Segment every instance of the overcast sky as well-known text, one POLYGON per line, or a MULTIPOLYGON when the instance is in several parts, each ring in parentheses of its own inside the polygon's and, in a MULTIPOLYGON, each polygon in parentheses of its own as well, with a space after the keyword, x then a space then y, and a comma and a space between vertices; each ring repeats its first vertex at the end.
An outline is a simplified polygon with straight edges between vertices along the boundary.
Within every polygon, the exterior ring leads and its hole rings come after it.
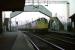
MULTIPOLYGON (((70 4, 70 16, 75 13, 75 0, 48 0, 51 1, 68 1, 70 4)), ((48 1, 46 0, 38 0, 40 1, 48 1)), ((31 0, 26 0, 26 2, 29 1, 33 1, 31 0)), ((37 1, 37 0, 33 0, 36 1, 37 1)))
MULTIPOLYGON (((66 11, 66 5, 63 4, 58 4, 58 5, 55 4, 55 5, 52 5, 50 4, 48 5, 48 7, 47 6, 45 6, 47 9, 51 11, 53 16, 55 16, 56 12, 60 20, 61 19, 60 21, 62 21, 62 22, 67 22, 67 17, 66 16, 67 16, 67 13, 66 13, 67 11, 66 11), (66 17, 64 18, 64 17, 66 17)), ((68 1, 70 3, 70 16, 75 13, 75 0, 49 0, 49 1, 68 1)), ((6 17, 8 17, 11 16, 9 15, 10 13, 8 13, 6 14, 6 17)), ((47 0, 39 0, 39 1, 47 1, 47 0)), ((39 17, 42 17, 42 15, 39 14, 39 17)), ((22 12, 22 16, 24 16, 22 12)), ((27 17, 31 17, 27 15, 27 17)), ((27 2, 28 0, 26 0, 27 2)), ((31 0, 28 1, 31 1, 31 0)), ((43 15, 45 17, 44 15, 43 15)), ((35 18, 36 19, 36 17, 35 18)), ((37 18, 39 18, 37 17, 37 18)), ((35 0, 36 1, 36 0, 35 0)), ((28 13, 27 13, 28 14, 28 13)), ((31 14, 31 13, 30 13, 31 14)), ((26 16, 26 15, 25 15, 26 16)), ((32 15, 33 16, 33 15, 32 15)), ((36 15, 35 15, 36 16, 36 15)), ((23 19, 24 19, 24 18, 23 19)))
POLYGON ((75 13, 75 0, 56 0, 59 1, 68 1, 70 4, 70 16, 75 13))
POLYGON ((17 21, 19 25, 23 25, 27 23, 31 23, 29 22, 34 21, 38 19, 39 18, 46 18, 49 22, 49 17, 48 17, 45 15, 41 13, 37 12, 22 12, 22 13, 11 19, 12 23, 12 25, 16 26, 14 25, 16 25, 16 21, 17 21))
MULTIPOLYGON (((48 0, 48 1, 68 1, 70 3, 70 7, 69 7, 69 16, 67 15, 67 4, 64 3, 64 4, 48 4, 48 6, 45 6, 46 8, 52 12, 52 17, 55 17, 57 13, 57 16, 62 23, 67 23, 68 16, 69 17, 75 13, 75 0, 48 0)), ((47 1, 47 0, 39 0, 39 2, 47 1)), ((32 0, 26 0, 27 3, 29 1, 31 2, 32 0)), ((38 2, 38 0, 34 0, 34 2, 38 2)), ((43 6, 47 4, 42 4, 43 6)), ((30 5, 33 3, 30 3, 30 5)), ((28 3, 29 4, 29 3, 28 3)), ((40 4, 41 5, 41 4, 40 4)))

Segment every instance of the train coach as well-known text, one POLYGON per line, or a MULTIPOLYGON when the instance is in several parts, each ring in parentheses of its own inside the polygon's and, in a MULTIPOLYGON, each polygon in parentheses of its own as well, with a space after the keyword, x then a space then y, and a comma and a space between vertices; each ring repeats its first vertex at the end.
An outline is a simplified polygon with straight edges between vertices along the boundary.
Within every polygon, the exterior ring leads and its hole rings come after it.
MULTIPOLYGON (((36 20, 26 24, 25 25, 21 26, 23 27, 23 29, 22 27, 22 31, 24 29, 24 30, 37 31, 47 31, 48 29, 48 20, 44 18, 40 18, 36 20), (24 27, 23 26, 26 26, 24 27)), ((19 29, 20 29, 20 28, 19 27, 19 29)))

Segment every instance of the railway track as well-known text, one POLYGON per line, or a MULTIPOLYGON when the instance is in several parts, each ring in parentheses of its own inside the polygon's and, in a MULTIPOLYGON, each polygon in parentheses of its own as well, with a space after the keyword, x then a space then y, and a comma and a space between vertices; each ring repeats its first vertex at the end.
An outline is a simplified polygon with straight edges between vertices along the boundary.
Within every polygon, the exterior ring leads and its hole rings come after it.
POLYGON ((45 32, 39 33, 35 32, 37 33, 32 33, 46 40, 59 46, 65 49, 66 50, 74 50, 75 48, 74 49, 75 45, 75 39, 74 35, 67 34, 63 34, 51 32, 43 33, 45 32))
POLYGON ((57 45, 46 40, 42 38, 31 33, 23 32, 29 36, 39 49, 40 50, 65 50, 65 49, 57 45))

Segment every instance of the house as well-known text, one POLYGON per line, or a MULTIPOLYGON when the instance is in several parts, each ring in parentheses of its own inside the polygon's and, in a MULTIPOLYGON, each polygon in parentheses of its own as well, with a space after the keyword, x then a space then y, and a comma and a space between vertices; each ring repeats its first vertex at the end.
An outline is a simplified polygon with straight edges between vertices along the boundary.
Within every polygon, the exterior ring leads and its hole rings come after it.
POLYGON ((71 31, 75 32, 75 14, 74 14, 68 18, 71 18, 71 29, 72 27, 71 31))

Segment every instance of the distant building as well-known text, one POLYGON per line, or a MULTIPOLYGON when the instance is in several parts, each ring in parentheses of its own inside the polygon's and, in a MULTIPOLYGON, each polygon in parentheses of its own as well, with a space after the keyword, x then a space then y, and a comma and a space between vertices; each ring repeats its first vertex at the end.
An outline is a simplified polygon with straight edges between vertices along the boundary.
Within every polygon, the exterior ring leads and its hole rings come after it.
POLYGON ((74 14, 68 18, 71 18, 71 31, 75 32, 75 14, 74 14))

